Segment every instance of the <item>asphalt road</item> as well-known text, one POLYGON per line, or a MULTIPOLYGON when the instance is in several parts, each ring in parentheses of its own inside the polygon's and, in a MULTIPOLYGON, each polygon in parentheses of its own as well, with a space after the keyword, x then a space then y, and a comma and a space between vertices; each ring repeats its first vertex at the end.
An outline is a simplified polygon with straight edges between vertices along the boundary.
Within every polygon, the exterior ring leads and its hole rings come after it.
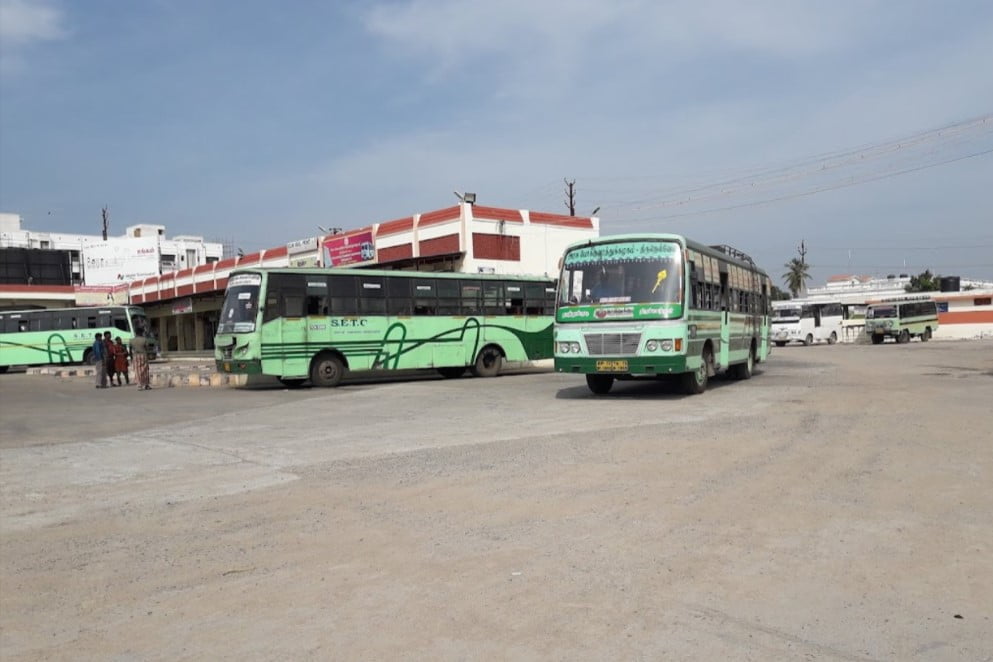
POLYGON ((993 660, 993 343, 935 342, 904 345, 789 347, 777 350, 748 382, 718 381, 703 396, 684 396, 658 381, 619 383, 607 397, 591 396, 580 377, 533 371, 492 379, 409 377, 399 381, 366 381, 335 389, 94 389, 90 382, 20 374, 0 375, 0 657, 6 660, 359 659, 605 660, 610 659, 993 660))

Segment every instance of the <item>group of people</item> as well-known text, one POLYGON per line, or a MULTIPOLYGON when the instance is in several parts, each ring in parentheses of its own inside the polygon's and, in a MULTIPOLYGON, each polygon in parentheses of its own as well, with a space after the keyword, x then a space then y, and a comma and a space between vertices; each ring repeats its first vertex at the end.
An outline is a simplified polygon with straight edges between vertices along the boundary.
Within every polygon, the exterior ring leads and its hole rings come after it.
POLYGON ((147 342, 142 329, 137 329, 128 346, 124 345, 120 336, 112 338, 112 332, 96 333, 91 352, 91 360, 96 366, 96 388, 106 388, 110 386, 130 385, 129 366, 133 360, 137 384, 140 390, 150 390, 150 385, 147 352, 147 342))

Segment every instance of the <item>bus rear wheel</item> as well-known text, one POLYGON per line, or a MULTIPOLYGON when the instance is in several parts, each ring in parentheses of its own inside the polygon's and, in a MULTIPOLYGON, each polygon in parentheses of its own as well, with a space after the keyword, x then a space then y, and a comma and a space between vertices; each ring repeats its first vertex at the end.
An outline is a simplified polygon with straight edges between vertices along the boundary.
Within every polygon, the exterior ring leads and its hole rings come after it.
POLYGON ((315 386, 324 387, 335 387, 339 385, 344 375, 345 370, 342 361, 336 356, 330 353, 321 353, 312 362, 310 374, 311 381, 315 386))
POLYGON ((499 348, 492 346, 487 346, 480 351, 472 368, 473 375, 477 377, 494 377, 498 375, 502 366, 502 354, 499 348))
POLYGON ((832 331, 828 339, 828 344, 831 345, 836 344, 838 339, 837 334, 836 332, 832 331))
POLYGON ((615 380, 614 376, 595 374, 587 374, 586 377, 587 385, 591 392, 597 395, 605 395, 610 391, 615 380))
POLYGON ((710 368, 712 361, 712 355, 709 348, 705 348, 701 356, 701 364, 696 370, 682 374, 682 384, 684 392, 691 395, 702 394, 706 389, 708 384, 710 368))
POLYGON ((921 340, 922 342, 926 342, 931 339, 932 335, 931 327, 927 327, 924 332, 921 336, 921 340))
POLYGON ((910 342, 910 335, 908 329, 903 329, 900 333, 897 338, 897 342, 903 344, 910 342))
POLYGON ((749 349, 749 353, 746 362, 732 366, 732 377, 739 380, 746 380, 751 378, 753 374, 755 354, 754 345, 749 349))

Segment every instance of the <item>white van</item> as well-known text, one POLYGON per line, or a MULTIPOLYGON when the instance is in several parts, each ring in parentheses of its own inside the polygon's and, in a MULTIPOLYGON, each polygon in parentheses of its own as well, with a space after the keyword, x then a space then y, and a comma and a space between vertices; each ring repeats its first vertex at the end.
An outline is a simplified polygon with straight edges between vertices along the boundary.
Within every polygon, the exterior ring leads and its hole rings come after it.
POLYGON ((773 314, 771 321, 770 338, 779 348, 794 340, 808 346, 816 342, 836 343, 841 336, 843 330, 844 308, 840 302, 817 303, 801 302, 795 301, 772 302, 773 314))

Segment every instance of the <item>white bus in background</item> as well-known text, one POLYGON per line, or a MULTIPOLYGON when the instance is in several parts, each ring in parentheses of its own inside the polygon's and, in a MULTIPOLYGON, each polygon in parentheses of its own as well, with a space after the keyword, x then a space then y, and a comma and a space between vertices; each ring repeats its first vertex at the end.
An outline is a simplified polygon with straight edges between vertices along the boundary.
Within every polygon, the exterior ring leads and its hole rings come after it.
POLYGON ((791 300, 772 302, 773 314, 771 321, 770 338, 778 347, 783 347, 789 342, 800 342, 808 346, 815 342, 835 343, 842 337, 845 312, 841 302, 822 302, 814 303, 805 301, 791 300))

